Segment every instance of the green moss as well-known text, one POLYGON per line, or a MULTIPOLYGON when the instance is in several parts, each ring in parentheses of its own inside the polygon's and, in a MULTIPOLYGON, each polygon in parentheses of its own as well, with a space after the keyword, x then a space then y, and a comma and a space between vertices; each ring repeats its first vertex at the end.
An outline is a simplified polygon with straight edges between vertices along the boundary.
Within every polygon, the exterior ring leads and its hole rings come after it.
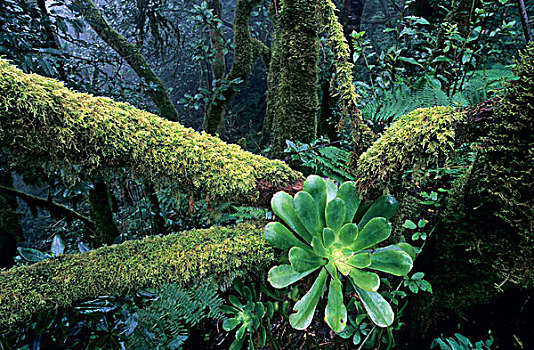
POLYGON ((17 155, 50 162, 65 169, 76 167, 77 171, 95 172, 104 168, 126 167, 161 184, 165 181, 177 183, 183 187, 201 189, 211 198, 217 198, 240 202, 255 201, 258 197, 257 182, 285 185, 297 182, 302 176, 279 161, 273 161, 244 151, 236 145, 229 145, 217 138, 204 133, 198 133, 177 123, 168 121, 124 103, 117 103, 107 98, 97 97, 70 91, 57 81, 32 74, 26 74, 0 59, 0 147, 9 149, 17 155))
POLYGON ((129 241, 120 245, 100 248, 84 254, 65 255, 32 265, 15 268, 11 270, 0 272, 0 327, 10 328, 27 319, 34 313, 58 307, 67 307, 77 302, 101 295, 124 295, 148 287, 154 287, 168 283, 179 283, 188 285, 201 279, 224 279, 238 271, 248 272, 266 267, 274 259, 272 250, 262 237, 263 226, 260 222, 252 224, 243 224, 230 228, 215 227, 205 230, 194 230, 175 235, 160 237, 148 237, 139 241, 129 241))
POLYGON ((356 168, 353 170, 360 192, 364 194, 371 190, 383 191, 393 184, 402 185, 407 189, 424 179, 425 174, 424 170, 436 168, 443 164, 449 152, 453 150, 456 144, 455 128, 463 123, 466 115, 449 107, 433 107, 419 109, 401 117, 364 153, 358 159, 356 168), (409 170, 413 174, 405 179, 401 176, 409 170))
POLYGON ((270 93, 270 104, 274 103, 272 118, 272 152, 275 157, 281 157, 285 146, 285 140, 295 140, 308 143, 316 137, 318 100, 317 91, 317 66, 318 56, 317 21, 316 10, 317 2, 313 0, 285 0, 278 2, 276 26, 277 36, 273 42, 273 54, 278 62, 271 69, 279 68, 279 72, 271 72, 269 87, 277 89, 275 94, 270 93), (273 78, 277 81, 272 84, 273 78))
POLYGON ((338 98, 342 108, 343 113, 350 116, 354 149, 351 155, 351 159, 356 159, 364 151, 370 147, 374 138, 373 134, 369 127, 365 124, 357 107, 358 96, 354 87, 352 79, 354 66, 350 57, 350 49, 346 39, 343 33, 343 28, 336 15, 337 10, 334 3, 329 0, 319 2, 323 16, 325 29, 328 34, 327 42, 334 54, 334 77, 331 82, 331 89, 333 96, 338 98))

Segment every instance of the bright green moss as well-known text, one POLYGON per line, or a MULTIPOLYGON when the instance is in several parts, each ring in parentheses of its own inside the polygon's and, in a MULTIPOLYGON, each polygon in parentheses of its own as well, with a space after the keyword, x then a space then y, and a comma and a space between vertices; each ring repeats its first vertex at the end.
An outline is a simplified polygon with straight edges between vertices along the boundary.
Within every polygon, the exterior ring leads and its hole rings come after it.
POLYGON ((175 122, 168 121, 124 103, 117 103, 107 98, 97 97, 70 91, 57 81, 32 74, 26 74, 0 59, 0 147, 6 148, 18 155, 59 164, 65 169, 76 165, 80 171, 94 172, 104 168, 126 167, 155 181, 167 181, 177 183, 184 187, 201 189, 211 197, 241 202, 252 201, 258 198, 257 182, 285 185, 297 182, 302 176, 279 161, 273 161, 244 151, 236 145, 229 145, 217 138, 204 133, 198 133, 175 122))
POLYGON ((194 230, 175 235, 160 237, 150 237, 137 241, 129 241, 123 244, 100 248, 84 254, 65 255, 32 265, 15 268, 11 270, 0 272, 0 327, 12 327, 28 318, 34 313, 57 307, 66 307, 83 300, 101 295, 124 295, 148 287, 154 287, 167 283, 181 283, 187 285, 200 279, 211 278, 223 280, 237 271, 244 271, 248 272, 266 267, 274 259, 272 250, 262 237, 263 227, 261 223, 240 224, 232 228, 215 227, 205 230, 194 230))
POLYGON ((424 170, 435 168, 442 164, 450 151, 455 148, 455 128, 465 119, 465 114, 457 111, 450 107, 434 107, 419 109, 401 117, 364 153, 359 157, 354 173, 357 179, 357 184, 361 193, 366 193, 371 190, 384 190, 395 180, 397 185, 403 184, 408 187, 423 179, 424 170), (409 183, 400 177, 407 171, 412 171, 409 183))

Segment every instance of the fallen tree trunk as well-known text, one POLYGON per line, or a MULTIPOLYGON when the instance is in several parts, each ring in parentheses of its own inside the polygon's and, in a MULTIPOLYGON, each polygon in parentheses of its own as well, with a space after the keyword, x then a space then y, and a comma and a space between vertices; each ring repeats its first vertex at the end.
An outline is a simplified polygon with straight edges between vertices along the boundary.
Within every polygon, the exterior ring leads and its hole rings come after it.
POLYGON ((115 102, 109 99, 71 91, 55 80, 24 73, 4 60, 0 60, 0 148, 4 148, 17 155, 55 164, 63 170, 70 169, 92 173, 111 168, 130 168, 137 173, 159 183, 172 182, 191 189, 199 189, 212 198, 244 203, 253 203, 264 197, 260 195, 266 184, 275 189, 294 185, 302 179, 302 175, 294 171, 282 162, 268 159, 245 151, 235 145, 229 145, 215 137, 186 128, 178 123, 168 121, 124 103, 115 102))
POLYGON ((142 240, 125 242, 123 244, 100 248, 87 253, 65 255, 34 264, 0 272, 0 328, 11 328, 28 319, 35 313, 59 307, 68 307, 77 302, 101 295, 125 295, 149 287, 156 287, 166 283, 179 283, 187 285, 199 280, 209 278, 219 282, 230 277, 237 271, 249 272, 263 268, 274 259, 272 249, 262 238, 262 223, 248 223, 229 228, 215 227, 205 230, 194 230, 178 234, 161 237, 148 237, 142 240))

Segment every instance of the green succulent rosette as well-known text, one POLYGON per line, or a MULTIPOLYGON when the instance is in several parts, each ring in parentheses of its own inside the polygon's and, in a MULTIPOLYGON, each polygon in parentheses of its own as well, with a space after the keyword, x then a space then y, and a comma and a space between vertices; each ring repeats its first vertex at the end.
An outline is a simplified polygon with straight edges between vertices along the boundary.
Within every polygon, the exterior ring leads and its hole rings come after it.
POLYGON ((269 270, 268 279, 273 287, 282 288, 290 285, 307 276, 318 273, 314 283, 304 296, 294 306, 294 313, 290 315, 290 324, 297 329, 305 329, 310 325, 318 303, 325 291, 328 283, 328 300, 325 312, 325 320, 333 331, 340 332, 346 328, 347 312, 344 302, 342 279, 348 277, 372 321, 378 326, 385 327, 391 325, 395 317, 390 304, 377 292, 381 283, 377 271, 399 276, 406 275, 413 267, 414 249, 409 245, 404 243, 373 249, 376 245, 389 237, 392 229, 388 219, 392 217, 400 206, 393 196, 383 196, 372 202, 362 203, 361 198, 352 182, 345 182, 338 188, 333 181, 312 175, 303 183, 303 189, 293 197, 284 192, 278 192, 272 197, 271 205, 274 212, 285 224, 278 222, 271 222, 266 226, 264 237, 273 247, 288 251, 289 264, 276 266, 269 270))

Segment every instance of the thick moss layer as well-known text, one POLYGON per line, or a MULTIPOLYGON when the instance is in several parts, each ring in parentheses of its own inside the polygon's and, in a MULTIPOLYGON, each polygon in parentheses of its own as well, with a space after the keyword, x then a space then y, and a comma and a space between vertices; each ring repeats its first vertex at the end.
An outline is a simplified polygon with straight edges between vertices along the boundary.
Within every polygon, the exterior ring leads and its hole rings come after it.
POLYGON ((100 248, 84 254, 65 255, 28 266, 24 266, 0 272, 0 326, 9 328, 27 319, 34 313, 58 307, 67 307, 76 302, 101 295, 124 295, 146 287, 153 287, 168 283, 181 283, 186 285, 203 278, 223 279, 238 271, 251 271, 266 267, 274 259, 272 250, 262 237, 263 227, 260 223, 252 224, 248 223, 229 228, 215 227, 205 230, 194 230, 175 235, 160 237, 150 237, 137 241, 129 241, 120 245, 100 248))
POLYGON ((317 19, 317 2, 313 0, 284 0, 277 3, 277 10, 274 14, 279 17, 274 22, 278 27, 276 37, 273 43, 273 56, 277 63, 270 68, 280 70, 276 72, 271 72, 269 80, 269 87, 277 89, 275 93, 269 93, 269 103, 274 105, 274 113, 270 117, 273 123, 272 130, 273 139, 272 144, 272 152, 275 157, 281 157, 284 149, 286 140, 297 140, 303 142, 309 142, 316 137, 318 101, 317 90, 317 62, 318 58, 317 19), (272 84, 272 79, 276 79, 276 83, 272 84))
POLYGON ((371 190, 384 190, 394 182, 397 186, 401 184, 406 187, 414 184, 424 176, 424 170, 435 168, 442 164, 448 153, 453 150, 457 142, 455 128, 463 123, 466 118, 465 114, 450 107, 433 107, 429 108, 419 109, 401 117, 364 153, 359 158, 354 172, 360 192, 364 194, 371 190), (408 182, 401 178, 406 171, 413 171, 408 182))
POLYGON ((253 201, 258 198, 257 183, 269 183, 283 186, 297 182, 302 176, 279 161, 273 161, 244 151, 236 145, 229 145, 215 137, 186 128, 178 123, 167 121, 152 114, 135 108, 127 104, 115 102, 107 98, 97 97, 70 91, 57 81, 32 74, 26 74, 0 59, 0 147, 6 148, 18 155, 60 164, 65 174, 76 166, 76 170, 91 172, 104 168, 126 167, 155 181, 166 179, 186 187, 200 189, 210 196, 240 202, 253 201))

